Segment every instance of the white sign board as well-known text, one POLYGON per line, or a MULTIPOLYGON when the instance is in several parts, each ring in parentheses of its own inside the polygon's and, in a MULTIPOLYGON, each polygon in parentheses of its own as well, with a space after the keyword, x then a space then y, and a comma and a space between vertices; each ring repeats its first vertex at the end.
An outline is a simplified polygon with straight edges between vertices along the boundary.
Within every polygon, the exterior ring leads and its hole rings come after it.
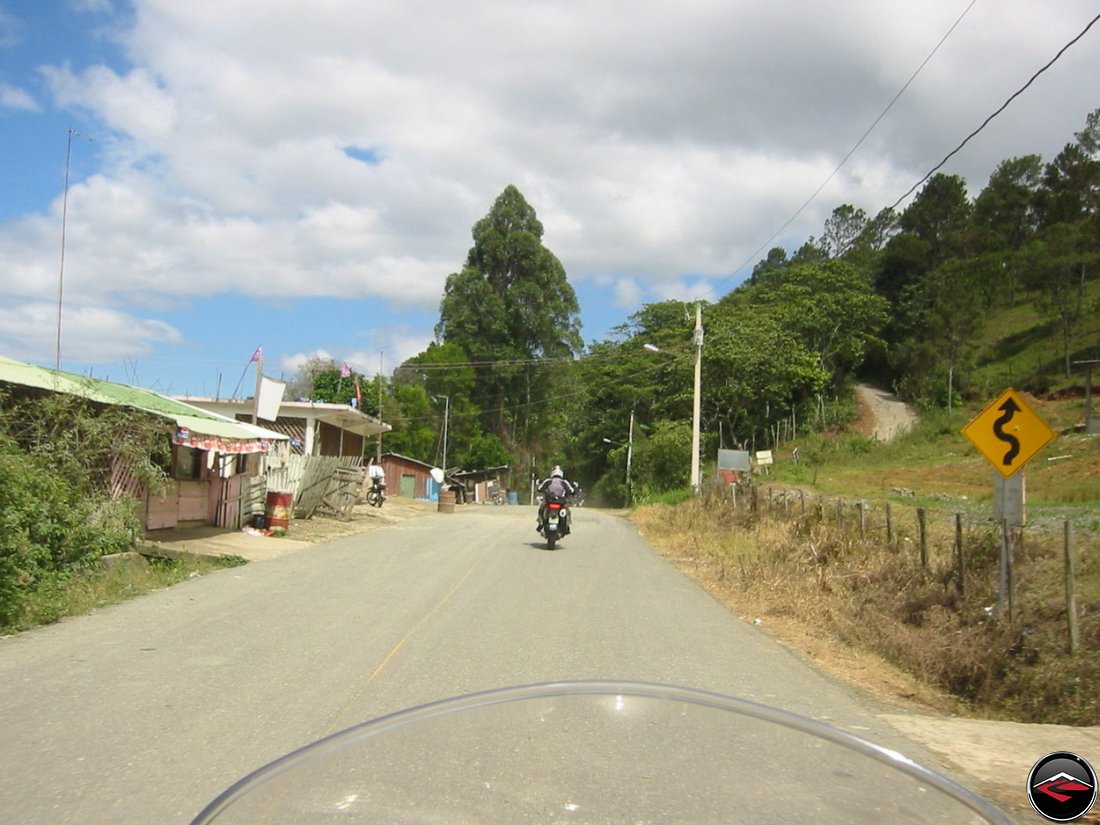
POLYGON ((774 463, 772 451, 769 450, 765 451, 756 451, 756 461, 758 466, 769 466, 774 463))

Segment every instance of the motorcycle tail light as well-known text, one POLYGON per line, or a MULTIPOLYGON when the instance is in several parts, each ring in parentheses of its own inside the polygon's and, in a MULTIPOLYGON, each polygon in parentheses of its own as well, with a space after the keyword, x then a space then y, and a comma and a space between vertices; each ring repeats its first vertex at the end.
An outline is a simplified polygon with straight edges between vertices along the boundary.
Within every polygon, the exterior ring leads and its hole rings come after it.
POLYGON ((557 502, 553 502, 548 505, 549 509, 554 510, 560 510, 563 506, 557 502))

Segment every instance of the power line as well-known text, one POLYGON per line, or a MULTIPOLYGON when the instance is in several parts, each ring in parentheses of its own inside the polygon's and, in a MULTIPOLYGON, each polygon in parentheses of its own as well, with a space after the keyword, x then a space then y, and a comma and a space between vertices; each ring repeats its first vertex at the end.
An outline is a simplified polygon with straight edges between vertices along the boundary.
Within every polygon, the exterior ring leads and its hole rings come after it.
POLYGON ((766 247, 767 247, 801 215, 840 171, 923 70, 973 7, 978 0, 971 1, 932 50, 928 54, 908 79, 832 171, 802 205, 766 241, 726 278, 710 287, 708 291, 712 293, 735 276, 736 273, 754 261, 766 247))
POLYGON ((972 132, 954 149, 950 152, 934 167, 893 204, 890 208, 894 209, 941 168, 973 138, 983 130, 991 121, 1008 107, 1016 97, 1020 95, 1042 74, 1058 61, 1065 52, 1082 38, 1100 18, 1098 14, 1085 27, 1080 33, 1064 45, 1052 59, 1032 75, 1030 79, 1019 89, 1015 92, 996 110, 985 119, 979 127, 972 132))

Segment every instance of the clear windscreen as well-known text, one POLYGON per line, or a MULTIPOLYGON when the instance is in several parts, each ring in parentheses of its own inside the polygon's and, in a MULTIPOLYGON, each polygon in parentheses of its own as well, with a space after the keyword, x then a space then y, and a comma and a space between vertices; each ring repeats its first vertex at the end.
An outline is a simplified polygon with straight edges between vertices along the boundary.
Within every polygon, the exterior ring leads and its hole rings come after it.
POLYGON ((335 823, 723 823, 813 822, 834 823, 1007 823, 1008 819, 969 791, 893 753, 818 723, 748 702, 678 688, 600 683, 574 683, 496 691, 418 708, 342 732, 256 772, 225 793, 194 821, 221 825, 335 823))

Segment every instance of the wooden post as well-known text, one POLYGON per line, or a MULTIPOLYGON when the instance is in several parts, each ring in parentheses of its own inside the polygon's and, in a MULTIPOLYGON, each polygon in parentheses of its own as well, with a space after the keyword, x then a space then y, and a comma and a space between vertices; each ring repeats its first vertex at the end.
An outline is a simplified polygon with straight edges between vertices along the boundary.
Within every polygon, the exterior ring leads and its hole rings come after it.
POLYGON ((926 569, 928 565, 927 545, 926 524, 926 512, 923 507, 917 509, 918 528, 919 536, 920 559, 922 567, 926 569))
POLYGON ((1074 534, 1070 520, 1065 520, 1064 528, 1065 576, 1067 620, 1069 643, 1069 652, 1072 654, 1076 652, 1079 643, 1078 636, 1075 590, 1074 534))
POLYGON ((866 508, 864 500, 860 500, 858 503, 860 530, 861 541, 866 538, 866 508))
POLYGON ((805 495, 803 490, 799 490, 800 503, 801 515, 804 517, 806 513, 805 495))
POLYGON ((957 563, 957 584, 959 595, 965 595, 965 585, 966 567, 963 543, 962 518, 960 513, 955 513, 955 544, 957 563))
POLYGON ((737 508, 737 499, 736 484, 730 484, 731 498, 732 508, 735 512, 737 508))
POLYGON ((836 508, 836 524, 838 529, 842 528, 843 522, 843 503, 842 499, 838 498, 836 508))
POLYGON ((890 502, 887 502, 885 508, 887 539, 888 545, 893 546, 895 541, 892 520, 891 506, 890 502))

